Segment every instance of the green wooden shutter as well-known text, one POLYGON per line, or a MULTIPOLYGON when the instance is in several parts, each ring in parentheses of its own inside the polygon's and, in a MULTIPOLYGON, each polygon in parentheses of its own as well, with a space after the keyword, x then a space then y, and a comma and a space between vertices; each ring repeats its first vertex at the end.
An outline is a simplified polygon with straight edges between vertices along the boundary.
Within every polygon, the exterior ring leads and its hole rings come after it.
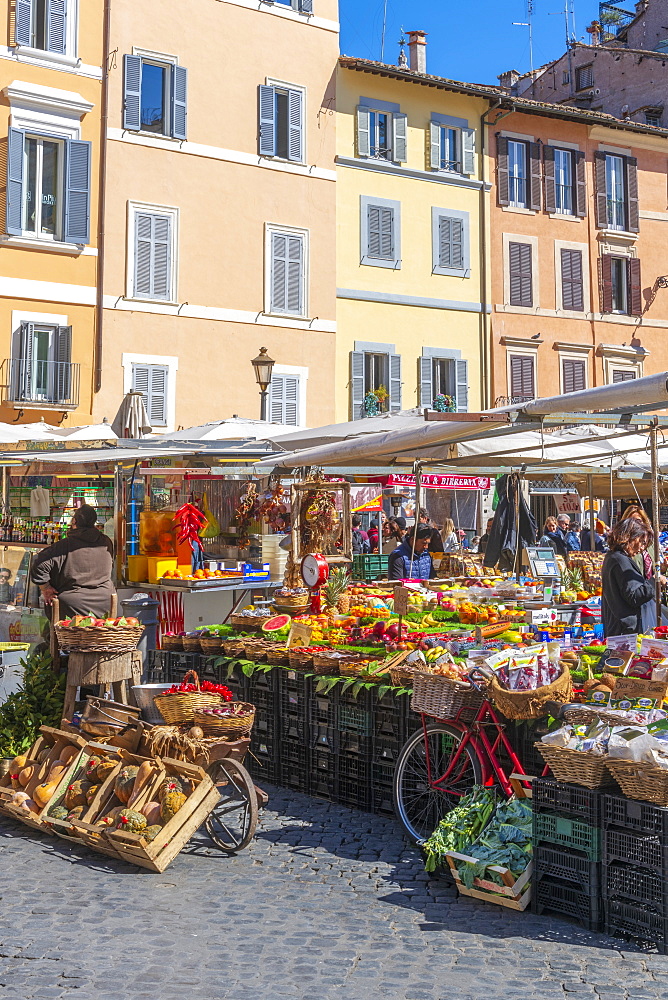
POLYGON ((303 145, 303 96, 300 90, 288 90, 288 157, 291 161, 302 162, 304 158, 303 145))
POLYGON ((15 7, 15 43, 19 45, 32 46, 32 16, 33 0, 16 0, 15 7))
POLYGON ((567 393, 586 389, 586 361, 580 359, 562 358, 562 374, 563 392, 567 393))
POLYGON ((418 357, 418 385, 419 389, 418 396, 420 406, 423 407, 431 408, 433 404, 433 359, 430 357, 418 357))
POLYGON ((87 244, 90 239, 90 191, 92 143, 88 141, 68 140, 66 146, 66 176, 64 241, 80 244, 87 244))
POLYGON ((14 128, 8 128, 8 134, 6 212, 6 230, 9 235, 21 235, 23 231, 24 169, 24 144, 25 136, 22 131, 14 128))
POLYGON ((123 128, 132 131, 139 131, 141 127, 141 92, 142 62, 141 58, 133 55, 124 55, 124 95, 123 128))
POLYGON ((455 375, 455 392, 457 412, 468 412, 468 361, 464 359, 454 359, 455 375))
POLYGON ((439 123, 431 121, 429 126, 428 139, 428 161, 430 169, 435 170, 439 170, 441 161, 440 149, 441 135, 441 127, 439 123))
POLYGON ((475 162, 475 130, 468 128, 461 129, 462 153, 462 173, 466 175, 472 175, 476 173, 475 162))
POLYGON ((171 134, 174 138, 185 141, 187 137, 187 68, 175 65, 172 68, 171 107, 171 134))
POLYGON ((274 156, 276 148, 276 127, 275 90, 274 86, 260 85, 259 90, 259 154, 266 156, 274 156))
POLYGON ((534 357, 527 355, 510 355, 510 394, 511 398, 525 397, 525 398, 535 398, 535 366, 534 357))
POLYGON ((401 410, 402 402, 402 394, 401 389, 402 385, 401 378, 401 356, 397 354, 388 354, 389 364, 389 406, 390 412, 397 412, 401 410))
POLYGON ((582 251, 561 248, 560 254, 561 264, 562 306, 564 310, 577 311, 584 311, 584 300, 582 251))
POLYGON ((407 116, 402 113, 394 113, 392 120, 393 128, 393 136, 392 159, 396 162, 405 162, 407 159, 407 116))
POLYGON ((510 293, 510 305, 529 307, 533 306, 532 271, 532 248, 530 244, 509 242, 510 293))
POLYGON ((72 380, 71 357, 72 326, 60 326, 55 329, 53 359, 55 361, 54 402, 63 404, 72 402, 72 380))
POLYGON ((67 0, 47 0, 46 21, 46 49, 51 52, 58 53, 65 53, 66 43, 66 6, 67 0))
POLYGON ((356 420, 361 419, 364 415, 363 407, 365 394, 364 375, 364 352, 358 351, 352 351, 350 354, 350 414, 351 420, 356 420))
POLYGON ((360 105, 356 108, 357 129, 356 127, 357 139, 357 155, 360 157, 366 157, 370 156, 370 112, 368 108, 360 105))

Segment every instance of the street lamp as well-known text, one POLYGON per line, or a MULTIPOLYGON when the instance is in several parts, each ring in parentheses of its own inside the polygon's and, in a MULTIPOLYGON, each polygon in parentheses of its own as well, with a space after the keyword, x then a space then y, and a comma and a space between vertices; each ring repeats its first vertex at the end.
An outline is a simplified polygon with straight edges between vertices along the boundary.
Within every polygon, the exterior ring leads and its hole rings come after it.
POLYGON ((261 413, 260 420, 267 421, 267 391, 271 381, 273 368, 275 361, 268 356, 266 347, 262 347, 258 356, 251 361, 251 363, 255 371, 256 381, 260 387, 261 403, 261 413))

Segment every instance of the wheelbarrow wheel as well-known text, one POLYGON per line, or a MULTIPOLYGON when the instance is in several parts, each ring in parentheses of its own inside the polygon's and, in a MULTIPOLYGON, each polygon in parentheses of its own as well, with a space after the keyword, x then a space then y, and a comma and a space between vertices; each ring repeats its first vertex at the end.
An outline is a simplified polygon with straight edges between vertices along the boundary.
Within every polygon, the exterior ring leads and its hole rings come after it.
POLYGON ((229 854, 236 853, 247 847, 254 836, 258 817, 258 808, 257 793, 253 780, 242 764, 231 758, 225 758, 213 762, 207 770, 222 797, 207 819, 205 824, 207 832, 217 847, 229 854))

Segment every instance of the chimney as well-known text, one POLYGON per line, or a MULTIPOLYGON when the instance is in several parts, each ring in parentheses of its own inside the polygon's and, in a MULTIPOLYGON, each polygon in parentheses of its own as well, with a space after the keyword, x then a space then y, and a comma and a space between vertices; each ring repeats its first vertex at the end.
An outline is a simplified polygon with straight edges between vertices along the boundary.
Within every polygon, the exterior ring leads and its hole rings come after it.
POLYGON ((518 71, 513 69, 513 70, 506 71, 497 77, 502 88, 512 92, 516 85, 520 75, 518 71))
POLYGON ((601 32, 601 25, 599 21, 594 20, 590 25, 586 27, 586 31, 591 35, 591 46, 598 46, 600 42, 601 32))
POLYGON ((421 73, 426 73, 426 40, 427 32, 420 30, 408 31, 409 67, 411 71, 421 73))

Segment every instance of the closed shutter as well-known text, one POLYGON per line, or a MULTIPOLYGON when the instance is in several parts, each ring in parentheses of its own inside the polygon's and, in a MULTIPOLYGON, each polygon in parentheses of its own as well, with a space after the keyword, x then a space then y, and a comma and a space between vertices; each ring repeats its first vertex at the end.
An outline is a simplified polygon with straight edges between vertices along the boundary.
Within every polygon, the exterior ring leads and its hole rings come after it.
POLYGON ((440 216, 438 237, 439 255, 438 261, 439 267, 445 268, 460 269, 464 267, 463 252, 463 222, 459 219, 444 216, 440 216))
POLYGON ((555 169, 555 148, 546 144, 543 148, 544 172, 544 184, 545 210, 549 213, 556 213, 556 192, 555 169))
POLYGON ((394 233, 394 209, 387 206, 367 205, 367 224, 368 244, 366 250, 367 255, 374 258, 388 260, 395 260, 394 233))
POLYGON ((407 159, 407 115, 400 113, 393 114, 393 138, 392 159, 396 162, 405 162, 407 159))
POLYGON ((607 228, 608 223, 607 218, 607 200, 606 177, 606 153, 597 150, 594 154, 595 203, 596 201, 596 226, 599 228, 607 228))
POLYGON ((389 408, 390 412, 397 412, 401 410, 401 399, 402 395, 401 390, 401 355, 391 354, 389 356, 389 408))
POLYGON ((185 141, 187 137, 187 70, 184 66, 172 66, 171 134, 173 138, 185 141))
POLYGON ((439 123, 431 121, 429 127, 428 134, 428 162, 431 170, 440 170, 440 154, 441 127, 439 123))
POLYGON ((433 359, 430 357, 418 357, 418 406, 431 408, 433 404, 434 393, 433 388, 433 359))
POLYGON ((633 157, 625 157, 626 175, 627 211, 627 221, 628 231, 637 233, 639 230, 639 208, 638 185, 637 159, 633 157))
POLYGON ((612 263, 612 255, 604 254, 599 257, 598 265, 599 275, 600 297, 601 313, 611 313, 613 305, 612 263))
POLYGON ((88 244, 90 237, 90 191, 92 142, 68 139, 66 147, 66 176, 64 241, 80 244, 88 244))
POLYGON ((584 152, 574 151, 575 177, 575 203, 576 215, 581 218, 586 217, 587 211, 586 161, 584 152))
POLYGON ((141 127, 141 96, 142 62, 141 58, 133 55, 124 55, 124 99, 123 126, 125 130, 139 131, 141 127))
POLYGON ((584 311, 584 306, 582 252, 578 250, 562 249, 561 254, 562 309, 573 311, 584 311))
POLYGON ((298 406, 299 402, 299 377, 282 374, 274 374, 270 387, 270 402, 269 406, 270 418, 272 422, 297 426, 299 422, 298 406))
POLYGON ((532 142, 528 143, 530 175, 530 187, 529 191, 530 195, 529 208, 535 211, 540 211, 541 207, 541 188, 542 184, 541 169, 540 144, 532 142))
POLYGON ((455 371, 455 394, 456 398, 457 412, 468 412, 468 361, 464 359, 455 359, 454 363, 455 371))
POLYGON ((67 0, 47 0, 46 47, 48 51, 56 53, 65 53, 66 29, 66 6, 67 0))
POLYGON ((363 405, 365 392, 364 379, 364 352, 356 351, 350 352, 350 411, 351 420, 361 419, 364 415, 363 405))
POLYGON ((528 355, 510 355, 510 394, 511 398, 524 397, 534 398, 535 394, 535 362, 534 358, 528 355))
POLYGON ((75 401, 71 399, 72 389, 71 349, 72 337, 72 326, 58 326, 54 333, 54 348, 53 359, 56 363, 55 368, 54 390, 55 388, 54 402, 62 404, 75 401))
POLYGON ((288 157, 291 161, 302 162, 304 158, 303 149, 303 96, 301 91, 297 90, 288 90, 288 157))
POLYGON ((259 90, 259 154, 265 156, 274 156, 276 147, 276 135, 275 88, 271 86, 260 85, 259 90))
POLYGON ((532 307, 533 303, 532 274, 532 248, 530 244, 509 242, 510 291, 510 304, 515 306, 532 307))
POLYGON ((356 115, 357 121, 357 155, 360 157, 366 157, 370 156, 370 112, 368 108, 363 106, 358 106, 356 115))
POLYGON ((21 235, 23 231, 23 185, 24 163, 24 132, 14 128, 8 128, 8 134, 6 210, 6 230, 9 235, 21 235))
POLYGON ((132 391, 141 393, 143 398, 150 424, 154 426, 166 424, 167 410, 167 390, 168 370, 167 366, 134 364, 132 368, 132 391))
POLYGON ((16 0, 15 7, 15 43, 19 45, 32 46, 32 12, 33 0, 16 0))
POLYGON ((270 312, 303 315, 304 298, 303 289, 304 242, 301 236, 284 233, 271 233, 271 283, 270 312))
POLYGON ((475 174, 475 130, 467 128, 461 130, 462 152, 462 173, 466 175, 471 175, 475 174))
POLYGON ((586 361, 580 359, 562 358, 562 381, 563 385, 562 390, 565 394, 586 389, 586 361))
POLYGON ((637 258, 630 258, 628 261, 628 292, 629 314, 633 316, 642 316, 643 310, 641 280, 641 261, 637 258))
POLYGON ((509 175, 508 152, 508 141, 507 137, 501 136, 497 136, 497 201, 500 206, 509 206, 509 175))
POLYGON ((12 361, 12 383, 11 388, 13 401, 19 401, 31 398, 31 388, 33 359, 34 323, 30 322, 23 322, 20 327, 19 340, 19 358, 12 361))
POLYGON ((172 295, 171 282, 171 217, 139 212, 135 215, 135 273, 134 296, 169 301, 172 295))
POLYGON ((298 11, 302 13, 313 14, 313 0, 298 0, 298 11))
POLYGON ((612 380, 613 384, 634 380, 637 376, 634 371, 627 369, 613 369, 612 374, 612 380))

